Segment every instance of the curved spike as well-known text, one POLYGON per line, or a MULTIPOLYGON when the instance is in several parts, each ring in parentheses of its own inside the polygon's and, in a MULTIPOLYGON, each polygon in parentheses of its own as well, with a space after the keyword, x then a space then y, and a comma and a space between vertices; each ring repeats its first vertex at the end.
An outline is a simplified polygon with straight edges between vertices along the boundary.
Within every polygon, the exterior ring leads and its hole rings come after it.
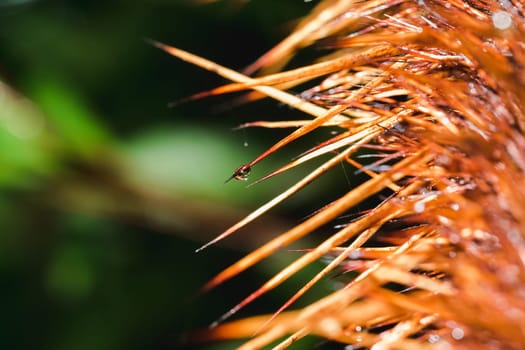
MULTIPOLYGON (((300 127, 308 124, 312 120, 293 120, 289 121, 259 121, 244 123, 234 128, 233 130, 239 130, 251 127, 276 128, 287 128, 300 127)), ((334 117, 332 120, 322 125, 325 126, 335 126, 339 125, 345 121, 334 120, 334 117)))

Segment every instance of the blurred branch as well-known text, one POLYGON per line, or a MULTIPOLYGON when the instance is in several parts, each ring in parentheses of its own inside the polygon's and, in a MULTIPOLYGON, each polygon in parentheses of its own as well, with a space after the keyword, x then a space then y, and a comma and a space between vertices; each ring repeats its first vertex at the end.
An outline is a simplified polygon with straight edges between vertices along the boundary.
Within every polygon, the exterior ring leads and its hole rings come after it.
MULTIPOLYGON (((48 187, 49 192, 43 197, 52 199, 49 204, 66 211, 76 211, 123 221, 156 230, 162 233, 179 235, 202 244, 208 241, 235 221, 247 214, 247 210, 220 202, 215 202, 210 200, 167 194, 158 189, 141 187, 130 183, 111 172, 99 167, 90 169, 79 169, 72 175, 48 187)), ((258 246, 291 224, 286 220, 270 215, 262 219, 260 223, 251 227, 249 235, 240 233, 222 244, 229 248, 244 251, 248 251, 258 246)))

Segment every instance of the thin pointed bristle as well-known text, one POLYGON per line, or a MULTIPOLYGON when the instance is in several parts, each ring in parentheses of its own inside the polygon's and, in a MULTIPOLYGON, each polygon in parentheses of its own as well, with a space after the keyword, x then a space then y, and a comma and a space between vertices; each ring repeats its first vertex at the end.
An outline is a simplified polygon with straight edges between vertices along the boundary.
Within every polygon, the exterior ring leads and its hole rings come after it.
POLYGON ((360 349, 520 349, 525 347, 525 249, 525 109, 525 48, 521 43, 525 33, 525 6, 521 1, 469 0, 402 1, 398 0, 353 1, 327 0, 320 2, 300 23, 295 31, 247 68, 247 74, 257 71, 261 76, 252 78, 155 42, 151 44, 234 81, 215 90, 223 93, 247 88, 304 112, 309 116, 296 121, 248 122, 237 127, 297 128, 232 174, 230 179, 245 180, 253 167, 291 143, 319 129, 318 142, 290 162, 248 185, 252 186, 318 157, 330 158, 290 188, 256 210, 199 250, 237 231, 340 164, 357 169, 354 174, 345 172, 346 183, 339 186, 341 194, 327 204, 319 202, 312 215, 222 271, 202 288, 208 291, 293 243, 312 247, 308 236, 321 243, 309 249, 292 248, 303 253, 216 321, 211 337, 251 337, 240 349, 284 348, 309 334, 360 349), (222 323, 242 308, 287 281, 318 260, 326 265, 304 281, 276 312, 265 319, 222 323), (287 317, 286 309, 327 276, 330 271, 335 290, 287 317), (316 43, 328 52, 319 61, 299 68, 284 68, 298 50, 316 43), (284 90, 304 85, 305 91, 296 95, 284 90), (328 125, 330 133, 321 133, 328 125))

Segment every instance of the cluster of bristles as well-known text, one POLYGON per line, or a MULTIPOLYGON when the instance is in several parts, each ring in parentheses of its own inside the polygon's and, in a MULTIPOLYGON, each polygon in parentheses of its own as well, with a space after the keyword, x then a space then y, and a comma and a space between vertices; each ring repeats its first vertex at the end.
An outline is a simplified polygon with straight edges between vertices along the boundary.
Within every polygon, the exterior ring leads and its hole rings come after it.
POLYGON ((251 337, 240 349, 259 349, 271 344, 279 350, 311 334, 360 349, 521 349, 525 347, 525 43, 525 5, 519 0, 460 0, 373 0, 369 1, 329 0, 321 2, 291 35, 247 69, 246 75, 259 71, 259 77, 251 78, 174 48, 155 43, 172 54, 216 72, 235 82, 196 97, 250 89, 247 100, 270 96, 307 113, 313 118, 298 121, 249 123, 245 126, 296 127, 295 131, 253 161, 239 168, 232 177, 243 179, 251 167, 286 144, 315 129, 326 126, 337 127, 340 132, 265 178, 320 156, 328 157, 324 164, 220 236, 224 238, 301 189, 328 170, 345 162, 368 174, 369 179, 219 274, 204 289, 214 287, 282 248, 348 212, 357 204, 380 193, 389 195, 378 206, 346 224, 318 246, 308 250, 221 318, 218 326, 207 334, 212 339, 251 337), (244 306, 274 288, 312 262, 329 257, 328 265, 290 298, 273 316, 261 316, 228 323, 222 322, 244 306), (301 310, 290 311, 294 301, 331 272, 352 270, 359 273, 343 287, 301 310), (298 49, 314 44, 330 53, 311 65, 278 73, 298 49), (364 147, 376 149, 378 160, 364 166, 354 154, 364 147), (323 76, 323 81, 297 96, 288 92, 291 88, 323 76), (379 234, 388 245, 374 246, 372 239, 379 234))

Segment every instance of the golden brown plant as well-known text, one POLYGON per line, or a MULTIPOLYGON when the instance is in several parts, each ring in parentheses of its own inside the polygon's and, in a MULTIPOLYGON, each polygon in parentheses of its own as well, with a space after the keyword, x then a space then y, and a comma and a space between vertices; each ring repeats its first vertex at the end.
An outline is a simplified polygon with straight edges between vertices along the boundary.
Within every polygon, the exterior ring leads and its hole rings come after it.
POLYGON ((306 113, 313 118, 296 121, 247 123, 246 126, 293 127, 297 129, 251 162, 238 168, 231 178, 244 179, 253 166, 287 144, 319 127, 338 127, 338 134, 266 177, 272 176, 319 156, 332 155, 324 164, 211 242, 226 237, 292 195, 331 168, 345 161, 368 175, 369 179, 323 208, 302 223, 285 232, 221 272, 203 288, 212 288, 241 272, 275 252, 350 211, 355 205, 380 193, 390 193, 387 200, 346 225, 315 248, 308 250, 222 317, 220 324, 206 335, 209 339, 250 338, 240 349, 258 349, 274 343, 275 349, 282 349, 301 338, 311 334, 359 348, 388 349, 525 349, 525 70, 525 3, 515 0, 372 0, 368 1, 330 0, 322 1, 289 36, 241 74, 172 47, 154 43, 167 52, 230 79, 234 82, 195 97, 252 89, 245 100, 269 96, 306 113), (331 259, 324 269, 292 296, 273 316, 261 316, 228 323, 224 320, 255 299, 278 286, 303 268, 322 257, 331 259), (353 270, 359 274, 342 288, 300 310, 288 311, 289 307, 310 288, 332 271, 347 272, 353 270), (297 51, 312 44, 325 48, 328 55, 308 66, 281 71, 297 51), (377 161, 364 165, 355 153, 361 149, 376 149, 377 161), (298 96, 286 92, 289 88, 310 83, 311 87, 298 96), (377 236, 389 244, 377 245, 377 236), (259 70, 259 77, 247 76, 259 70))

